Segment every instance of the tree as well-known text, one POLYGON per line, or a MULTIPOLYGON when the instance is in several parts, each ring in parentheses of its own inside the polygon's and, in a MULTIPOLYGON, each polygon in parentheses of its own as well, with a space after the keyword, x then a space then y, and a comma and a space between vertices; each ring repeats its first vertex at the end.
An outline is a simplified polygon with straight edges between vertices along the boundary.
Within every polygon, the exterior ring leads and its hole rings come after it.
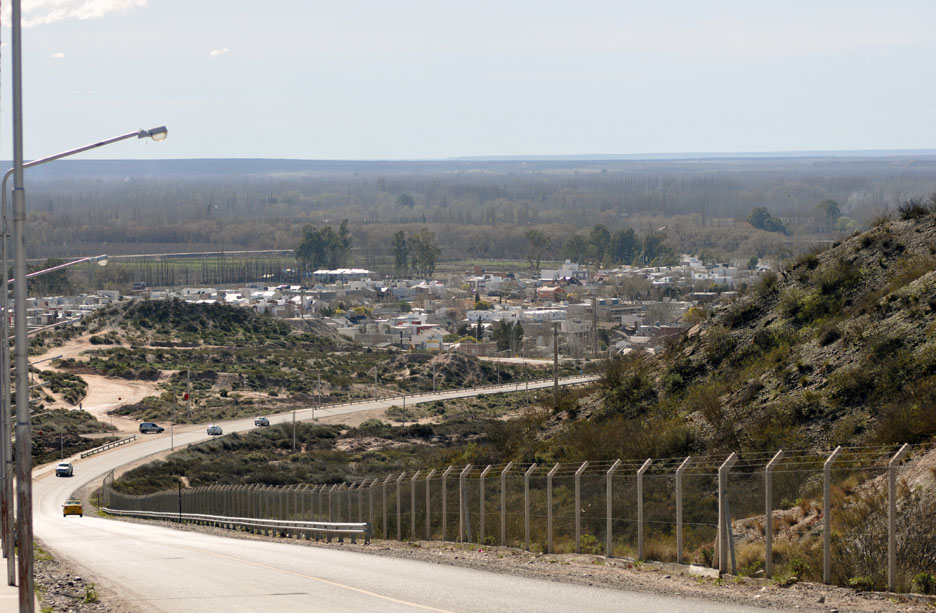
POLYGON ((437 259, 441 253, 434 233, 424 227, 409 237, 407 241, 411 265, 415 273, 420 276, 431 277, 434 272, 437 259))
POLYGON ((828 199, 819 203, 815 208, 814 214, 817 224, 824 229, 834 228, 837 221, 841 216, 841 211, 839 205, 835 200, 828 199))
POLYGON ((329 226, 318 228, 311 224, 304 226, 303 231, 303 239, 294 251, 296 258, 302 268, 315 270, 322 267, 335 268, 346 266, 350 252, 352 240, 348 220, 344 219, 341 223, 337 233, 329 226))
POLYGON ((548 248, 550 240, 543 232, 535 229, 528 229, 524 235, 528 243, 527 257, 530 267, 531 275, 538 275, 540 271, 540 264, 544 250, 548 248))
POLYGON ((769 212, 766 207, 755 207, 751 212, 747 220, 753 227, 770 232, 778 232, 786 235, 787 231, 782 221, 778 218, 772 216, 769 212))
POLYGON ((589 245, 585 238, 577 234, 568 238, 562 246, 562 253, 563 257, 574 262, 583 262, 587 254, 589 245))
POLYGON ((498 351, 505 351, 511 348, 513 337, 513 326, 508 320, 500 320, 494 324, 492 332, 492 339, 496 342, 498 351))
POLYGON ((590 260, 599 265, 605 258, 609 249, 611 239, 611 235, 608 229, 602 224, 596 224, 590 232, 588 242, 588 255, 590 260))
POLYGON ((409 208, 414 207, 416 203, 414 199, 410 194, 406 193, 401 193, 398 197, 396 202, 398 206, 409 208))
POLYGON ((628 264, 632 263, 639 250, 640 241, 631 227, 626 229, 618 230, 612 234, 610 242, 610 256, 612 261, 616 263, 624 263, 628 264))
POLYGON ((404 231, 400 230, 393 235, 392 244, 394 254, 395 266, 394 270, 397 276, 405 276, 409 269, 409 246, 404 231))

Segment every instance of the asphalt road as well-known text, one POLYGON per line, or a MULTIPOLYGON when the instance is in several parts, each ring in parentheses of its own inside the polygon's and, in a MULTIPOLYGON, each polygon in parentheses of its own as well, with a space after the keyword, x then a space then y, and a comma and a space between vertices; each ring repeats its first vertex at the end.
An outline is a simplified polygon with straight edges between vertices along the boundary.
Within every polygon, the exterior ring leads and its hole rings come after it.
MULTIPOLYGON (((96 575, 107 579, 127 600, 145 611, 348 611, 369 610, 389 611, 418 610, 441 611, 645 611, 730 613, 760 609, 543 581, 434 564, 322 548, 297 546, 286 543, 232 539, 205 534, 179 531, 167 527, 122 522, 93 517, 62 517, 61 506, 66 497, 83 485, 100 479, 111 470, 169 448, 168 435, 145 437, 133 444, 75 462, 75 477, 57 479, 47 468, 34 473, 34 526, 36 535, 54 552, 80 562, 96 575)), ((175 434, 176 446, 207 439, 203 428, 175 434)), ((225 432, 254 428, 252 418, 222 423, 225 432)), ((342 413, 377 408, 377 403, 363 403, 339 409, 342 413)), ((271 416, 273 423, 291 421, 291 414, 271 416)), ((311 418, 310 412, 298 412, 298 418, 311 418)))

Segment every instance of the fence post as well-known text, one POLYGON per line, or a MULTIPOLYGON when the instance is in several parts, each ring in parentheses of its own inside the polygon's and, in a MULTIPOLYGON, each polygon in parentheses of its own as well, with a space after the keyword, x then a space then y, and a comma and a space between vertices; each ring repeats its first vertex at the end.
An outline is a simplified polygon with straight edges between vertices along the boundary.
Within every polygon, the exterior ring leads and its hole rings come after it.
POLYGON ((839 445, 829 456, 825 462, 823 468, 823 583, 830 583, 831 567, 831 506, 830 502, 831 488, 831 465, 840 454, 842 449, 839 445))
POLYGON ((328 491, 328 522, 334 522, 334 515, 333 492, 338 488, 338 484, 333 484, 328 491))
POLYGON ((645 540, 644 529, 643 487, 643 476, 652 463, 652 459, 648 458, 637 472, 637 501, 638 523, 638 560, 644 560, 644 544, 645 540))
POLYGON ((529 483, 530 476, 538 465, 534 462, 524 474, 524 518, 525 540, 525 548, 528 552, 530 549, 530 506, 529 483))
POLYGON ((772 503, 773 497, 772 491, 773 481, 773 471, 777 464, 781 461, 784 456, 783 450, 781 448, 768 463, 765 468, 765 578, 770 578, 772 574, 772 549, 773 527, 772 515, 773 507, 772 503))
POLYGON ((909 446, 905 443, 889 461, 887 466, 888 474, 888 590, 896 593, 896 529, 897 507, 896 492, 897 480, 897 469, 900 462, 907 452, 909 446))
POLYGON ((377 485, 379 480, 376 477, 371 483, 368 489, 369 495, 368 494, 369 502, 369 518, 372 529, 375 524, 374 506, 373 491, 374 487, 377 485))
POLYGON ((485 495, 484 484, 486 475, 492 470, 492 465, 487 465, 485 469, 481 472, 479 480, 479 506, 479 544, 484 544, 485 504, 485 495))
POLYGON ((364 522, 363 503, 363 489, 366 485, 366 480, 362 480, 358 487, 357 491, 358 495, 358 522, 362 523, 364 522))
POLYGON ((613 529, 612 527, 613 501, 612 476, 619 468, 621 464, 620 459, 616 459, 606 474, 606 557, 611 558, 613 553, 612 542, 613 529))
POLYGON ((401 482, 407 473, 402 472, 396 480, 396 500, 397 522, 397 541, 402 541, 402 528, 401 505, 401 482))
POLYGON ((729 523, 726 530, 726 524, 729 520, 726 513, 727 493, 728 473, 739 457, 733 452, 724 462, 720 467, 718 471, 718 512, 719 514, 717 535, 718 541, 718 564, 719 574, 724 574, 728 565, 729 551, 728 541, 731 537, 730 531, 731 527, 729 523))
POLYGON ((676 482, 676 527, 677 549, 677 564, 683 564, 683 510, 682 479, 683 473, 690 462, 691 456, 687 456, 676 470, 675 478, 676 482))
POLYGON ((433 469, 427 474, 425 481, 426 517, 426 541, 431 540, 431 515, 430 492, 431 480, 437 470, 433 469))
POLYGON ((352 512, 352 492, 357 482, 352 482, 349 486, 347 492, 347 522, 350 523, 353 521, 352 512))
POLYGON ((324 492, 327 484, 323 484, 319 487, 317 496, 318 500, 318 521, 326 522, 324 511, 324 492))
POLYGON ((580 554, 581 528, 581 504, 580 481, 581 475, 587 467, 589 463, 585 460, 575 473, 574 477, 575 495, 575 552, 580 554))
POLYGON ((560 467, 560 463, 557 463, 547 474, 547 553, 553 553, 553 520, 552 497, 552 480, 554 475, 560 467))
POLYGON ((501 546, 506 546, 506 476, 508 472, 513 467, 513 462, 509 462, 501 472, 500 477, 500 486, 501 490, 500 494, 500 542, 501 546))
POLYGON ((382 493, 383 531, 383 538, 389 540, 388 516, 387 501, 387 486, 393 475, 389 475, 382 481, 382 493))
POLYGON ((411 529, 410 538, 416 541, 416 482, 422 471, 418 469, 411 479, 411 529))
POLYGON ((449 466, 442 474, 442 541, 445 542, 447 537, 446 533, 447 523, 447 478, 454 468, 453 466, 449 466))
POLYGON ((465 536, 470 530, 466 529, 467 519, 467 502, 465 492, 465 481, 468 474, 472 470, 473 466, 469 464, 459 473, 459 531, 458 542, 466 542, 465 536))

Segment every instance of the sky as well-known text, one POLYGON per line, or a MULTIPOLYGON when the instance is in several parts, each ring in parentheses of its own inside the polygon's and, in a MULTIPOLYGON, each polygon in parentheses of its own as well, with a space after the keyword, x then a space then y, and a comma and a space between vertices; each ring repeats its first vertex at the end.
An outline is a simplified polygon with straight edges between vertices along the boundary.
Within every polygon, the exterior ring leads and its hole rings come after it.
MULTIPOLYGON (((936 148, 935 1, 879 1, 563 0, 340 0, 23 0, 24 141, 26 159, 41 157, 136 129, 167 125, 170 137, 163 143, 128 141, 84 155, 88 158, 174 158, 435 159, 466 156, 802 151, 936 148)), ((10 159, 10 1, 3 3, 0 93, 0 158, 10 159)))

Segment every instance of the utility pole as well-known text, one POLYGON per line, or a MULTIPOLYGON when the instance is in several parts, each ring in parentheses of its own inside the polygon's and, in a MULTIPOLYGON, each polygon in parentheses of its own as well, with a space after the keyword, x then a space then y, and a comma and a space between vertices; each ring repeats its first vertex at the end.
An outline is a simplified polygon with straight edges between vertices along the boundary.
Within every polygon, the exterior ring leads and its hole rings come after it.
POLYGON ((592 296, 592 319, 593 327, 592 325, 593 343, 593 357, 598 357, 598 333, 597 300, 597 296, 592 296))
POLYGON ((558 323, 553 323, 554 358, 554 408, 559 408, 559 396, 558 373, 558 323))
POLYGON ((293 439, 292 444, 292 451, 295 452, 296 450, 296 411, 294 407, 292 414, 293 439))
POLYGON ((21 0, 13 0, 11 17, 12 93, 13 164, 14 174, 13 201, 14 267, 14 324, 15 340, 14 357, 16 388, 16 525, 18 555, 19 607, 20 612, 33 613, 35 600, 33 567, 32 468, 31 454, 32 438, 29 403, 27 322, 26 317, 26 241, 25 237, 26 213, 23 148, 22 56, 21 33, 21 0))
MULTIPOLYGON (((318 382, 317 383, 317 398, 316 405, 320 410, 321 404, 321 375, 319 370, 317 373, 318 382)), ((313 413, 312 417, 314 422, 316 420, 315 413, 315 408, 313 408, 313 413)))

